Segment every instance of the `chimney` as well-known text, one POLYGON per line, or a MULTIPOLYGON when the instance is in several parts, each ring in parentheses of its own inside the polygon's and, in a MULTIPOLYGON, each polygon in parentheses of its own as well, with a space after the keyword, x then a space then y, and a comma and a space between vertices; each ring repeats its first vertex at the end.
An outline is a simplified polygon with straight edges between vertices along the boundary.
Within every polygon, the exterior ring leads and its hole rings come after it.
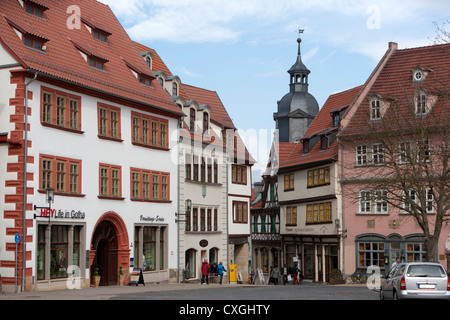
POLYGON ((397 50, 398 48, 398 44, 395 42, 389 42, 388 44, 388 48, 392 50, 397 50))

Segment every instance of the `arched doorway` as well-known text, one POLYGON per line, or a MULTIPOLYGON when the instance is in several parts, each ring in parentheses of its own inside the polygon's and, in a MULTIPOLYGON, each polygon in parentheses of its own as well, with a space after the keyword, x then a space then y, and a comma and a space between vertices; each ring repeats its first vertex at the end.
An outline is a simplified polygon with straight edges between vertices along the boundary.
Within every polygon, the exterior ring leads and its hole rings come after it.
POLYGON ((128 236, 124 222, 115 212, 108 212, 101 217, 95 226, 92 238, 90 252, 90 274, 92 280, 96 268, 101 278, 100 283, 101 286, 113 285, 117 284, 118 275, 121 265, 125 274, 129 266, 129 255, 130 251, 129 246, 128 236))

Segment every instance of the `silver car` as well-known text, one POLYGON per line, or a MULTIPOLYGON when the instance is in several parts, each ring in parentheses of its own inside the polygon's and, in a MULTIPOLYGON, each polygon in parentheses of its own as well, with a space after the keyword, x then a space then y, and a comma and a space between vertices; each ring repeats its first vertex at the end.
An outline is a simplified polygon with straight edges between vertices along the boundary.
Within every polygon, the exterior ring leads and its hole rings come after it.
POLYGON ((450 299, 450 281, 448 276, 441 264, 428 262, 412 262, 410 263, 400 263, 391 269, 388 274, 381 283, 380 292, 380 300, 389 299, 399 300, 406 299, 450 299))

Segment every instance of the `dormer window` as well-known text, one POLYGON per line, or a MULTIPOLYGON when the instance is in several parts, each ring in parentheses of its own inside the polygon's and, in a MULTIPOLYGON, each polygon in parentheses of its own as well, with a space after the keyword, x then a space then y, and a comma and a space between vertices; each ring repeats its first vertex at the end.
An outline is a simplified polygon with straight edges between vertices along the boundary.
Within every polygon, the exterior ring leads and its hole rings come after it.
POLYGON ((151 70, 152 68, 152 61, 150 57, 151 56, 147 56, 145 59, 147 65, 151 70))
POLYGON ((333 127, 338 127, 340 124, 340 114, 339 112, 336 112, 332 113, 332 121, 333 127))
POLYGON ((164 79, 162 77, 158 77, 158 81, 161 86, 164 86, 164 79))
POLYGON ((304 154, 309 153, 310 149, 309 151, 310 147, 310 143, 309 139, 304 139, 302 143, 303 143, 303 152, 304 154))
POLYGON ((25 12, 29 14, 39 18, 43 18, 44 17, 44 13, 48 8, 47 6, 30 1, 25 1, 23 4, 23 5, 25 12))
POLYGON ((108 38, 112 33, 106 29, 98 23, 93 20, 89 20, 84 17, 81 17, 81 19, 88 30, 92 35, 94 38, 102 42, 107 42, 108 38))
POLYGON ((420 71, 416 71, 414 74, 414 80, 417 81, 421 81, 423 77, 423 73, 420 71))
POLYGON ((103 42, 107 42, 107 36, 109 36, 105 33, 101 31, 97 30, 94 29, 92 32, 94 38, 98 40, 103 42))
POLYGON ((328 149, 328 137, 324 135, 322 136, 321 137, 321 150, 325 150, 328 149))
POLYGON ((42 9, 32 5, 28 3, 26 4, 25 5, 25 11, 30 14, 35 16, 38 17, 42 18, 43 16, 43 11, 42 9))
POLYGON ((426 93, 422 92, 421 92, 417 94, 415 98, 415 111, 416 115, 426 115, 428 112, 427 101, 427 97, 426 93))
POLYGON ((177 96, 178 94, 178 84, 175 82, 173 82, 172 85, 172 94, 173 96, 177 96))
POLYGON ((27 47, 33 49, 41 51, 46 51, 45 43, 50 40, 44 35, 38 31, 34 29, 27 26, 24 27, 5 17, 8 22, 14 31, 27 47))
POLYGON ((196 112, 194 108, 190 108, 190 125, 189 127, 190 131, 194 131, 195 127, 195 116, 196 112))
POLYGON ((144 85, 149 86, 151 86, 151 80, 153 80, 149 77, 144 75, 140 75, 139 78, 139 82, 144 85))
POLYGON ((104 68, 104 61, 103 61, 98 58, 91 56, 89 57, 88 58, 89 67, 90 65, 93 68, 103 70, 104 68))
POLYGON ((203 112, 203 132, 206 132, 208 130, 209 126, 209 116, 208 112, 203 112))
POLYGON ((44 45, 44 40, 37 37, 32 36, 28 34, 24 34, 26 35, 23 35, 23 39, 24 43, 27 47, 43 51, 44 45))
POLYGON ((109 61, 108 59, 99 53, 93 48, 87 45, 83 46, 71 40, 71 41, 91 68, 97 69, 100 70, 105 70, 105 63, 109 61))
POLYGON ((433 72, 433 70, 429 68, 424 68, 420 66, 417 66, 412 69, 412 77, 413 83, 421 83, 426 80, 425 79, 429 73, 429 72, 433 72))
POLYGON ((375 99, 371 101, 370 102, 370 119, 373 120, 380 120, 381 118, 381 105, 380 100, 376 99, 375 99))

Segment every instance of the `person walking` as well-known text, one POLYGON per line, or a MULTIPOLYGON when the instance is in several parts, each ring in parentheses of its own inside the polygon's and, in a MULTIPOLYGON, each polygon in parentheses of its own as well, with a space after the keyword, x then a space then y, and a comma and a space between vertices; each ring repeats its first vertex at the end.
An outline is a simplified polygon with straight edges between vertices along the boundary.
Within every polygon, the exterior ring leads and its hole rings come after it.
POLYGON ((294 285, 297 281, 298 286, 299 284, 299 280, 298 278, 299 274, 299 270, 297 266, 296 264, 295 269, 293 276, 294 274, 294 279, 293 283, 294 285))
POLYGON ((202 276, 201 280, 201 284, 205 284, 204 283, 206 279, 206 284, 209 285, 209 278, 210 266, 207 260, 205 258, 204 260, 201 267, 202 276))
POLYGON ((276 265, 272 273, 273 279, 273 281, 274 285, 278 285, 278 281, 280 274, 279 270, 277 266, 276 265))
POLYGON ((282 269, 282 273, 283 285, 286 285, 287 281, 288 283, 287 274, 287 269, 285 264, 282 269))
POLYGON ((222 261, 220 261, 218 266, 217 267, 218 274, 220 278, 219 279, 219 284, 222 285, 223 273, 228 271, 224 268, 224 267, 222 263, 222 261))

